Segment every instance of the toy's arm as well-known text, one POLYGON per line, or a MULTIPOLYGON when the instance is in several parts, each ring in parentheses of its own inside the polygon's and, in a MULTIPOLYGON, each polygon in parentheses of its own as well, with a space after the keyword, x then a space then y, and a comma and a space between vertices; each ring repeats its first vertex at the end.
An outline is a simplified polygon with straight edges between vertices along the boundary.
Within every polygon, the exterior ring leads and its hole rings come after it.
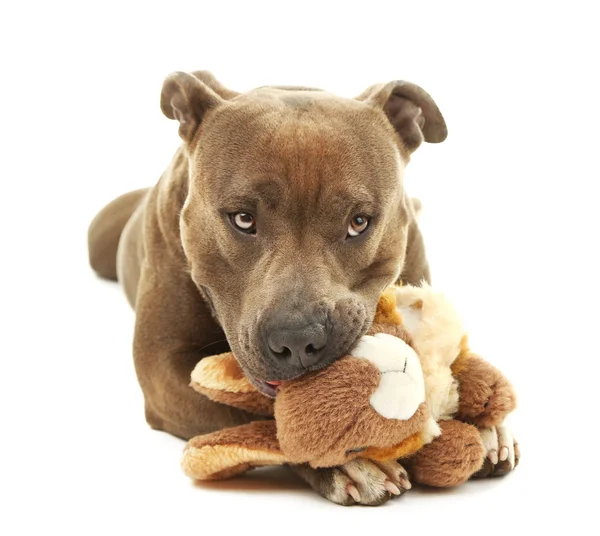
MULTIPOLYGON (((277 437, 275 420, 257 420, 244 425, 223 429, 212 433, 194 437, 187 443, 182 460, 182 466, 189 477, 199 480, 211 480, 227 478, 236 475, 254 467, 266 465, 280 465, 288 462, 281 451, 277 437)), ((259 392, 247 379, 233 354, 229 352, 223 354, 207 357, 201 360, 192 371, 190 386, 213 401, 242 409, 255 414, 273 416, 273 400, 259 392)))
POLYGON ((207 357, 201 360, 192 371, 190 387, 214 401, 248 411, 255 414, 273 416, 273 400, 260 392, 247 379, 233 354, 229 352, 223 354, 207 357))
POLYGON ((501 372, 474 353, 464 353, 452 364, 452 371, 459 383, 459 409, 456 418, 462 421, 471 423, 481 428, 489 428, 501 425, 507 415, 516 408, 516 397, 512 386, 501 372))
POLYGON ((287 458, 282 454, 277 438, 275 421, 256 421, 240 426, 228 428, 192 438, 185 447, 181 464, 187 475, 196 480, 214 480, 228 478, 244 472, 255 467, 270 465, 281 465, 287 463, 287 458))

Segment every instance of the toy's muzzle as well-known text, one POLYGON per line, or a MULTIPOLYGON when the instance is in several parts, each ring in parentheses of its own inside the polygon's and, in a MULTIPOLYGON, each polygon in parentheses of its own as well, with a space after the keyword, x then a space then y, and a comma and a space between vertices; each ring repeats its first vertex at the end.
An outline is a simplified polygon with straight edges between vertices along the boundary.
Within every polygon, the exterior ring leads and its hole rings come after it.
POLYGON ((425 401, 425 388, 423 374, 419 358, 414 350, 401 339, 385 333, 380 333, 373 335, 363 336, 356 347, 352 351, 351 355, 366 359, 375 365, 381 373, 381 378, 379 386, 370 398, 371 406, 382 416, 389 419, 408 420, 414 415, 420 404, 425 401))

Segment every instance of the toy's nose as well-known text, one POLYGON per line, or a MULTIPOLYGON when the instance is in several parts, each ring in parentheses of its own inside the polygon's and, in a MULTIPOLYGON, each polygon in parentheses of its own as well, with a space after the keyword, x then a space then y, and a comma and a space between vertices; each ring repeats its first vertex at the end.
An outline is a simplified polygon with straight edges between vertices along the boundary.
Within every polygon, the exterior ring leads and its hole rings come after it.
POLYGON ((301 325, 290 323, 286 325, 277 325, 270 329, 267 336, 267 343, 269 351, 274 358, 284 360, 290 364, 307 369, 315 365, 322 359, 325 354, 328 336, 326 326, 321 323, 314 323, 306 325, 301 325))

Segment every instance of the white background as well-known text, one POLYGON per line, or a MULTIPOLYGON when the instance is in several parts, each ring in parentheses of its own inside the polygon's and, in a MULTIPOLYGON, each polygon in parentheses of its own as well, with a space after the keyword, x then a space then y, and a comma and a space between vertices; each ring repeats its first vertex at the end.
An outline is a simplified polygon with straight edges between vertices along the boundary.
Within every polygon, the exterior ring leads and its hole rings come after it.
POLYGON ((402 533, 521 534, 523 530, 569 529, 571 533, 592 533, 597 499, 599 352, 598 188, 599 106, 597 17, 590 2, 339 2, 195 2, 20 2, 0 7, 0 117, 1 347, 0 533, 8 535, 41 532, 50 534, 301 533, 357 534, 402 533), (420 84, 433 95, 446 118, 450 134, 445 144, 421 147, 407 170, 407 187, 424 202, 423 227, 435 284, 455 300, 469 329, 472 346, 511 377, 521 397, 515 426, 523 457, 517 472, 503 479, 471 483, 452 491, 418 490, 378 508, 344 508, 328 503, 283 470, 258 472, 242 481, 193 486, 178 468, 183 442, 147 428, 131 358, 133 316, 117 286, 98 280, 87 266, 86 224, 104 204, 125 191, 155 183, 178 145, 177 125, 163 117, 158 106, 162 79, 173 70, 209 69, 236 91, 273 83, 312 85, 353 97, 372 83, 401 78, 420 84))

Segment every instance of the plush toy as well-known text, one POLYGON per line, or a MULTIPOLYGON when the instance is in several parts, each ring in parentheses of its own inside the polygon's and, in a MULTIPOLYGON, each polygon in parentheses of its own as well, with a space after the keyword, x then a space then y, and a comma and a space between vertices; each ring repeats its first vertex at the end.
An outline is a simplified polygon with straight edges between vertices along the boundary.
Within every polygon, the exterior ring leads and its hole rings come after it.
MULTIPOLYGON (((232 353, 204 358, 192 372, 192 387, 213 400, 275 419, 261 420, 193 438, 186 445, 182 461, 185 472, 194 479, 203 480, 226 478, 258 466, 307 463, 316 468, 341 465, 359 457, 385 462, 400 459, 413 481, 435 486, 454 486, 477 474, 502 473, 491 451, 505 416, 515 408, 515 398, 511 386, 498 371, 468 350, 466 335, 455 310, 447 300, 428 286, 416 287, 391 287, 381 297, 372 327, 351 352, 323 370, 309 373, 299 379, 282 382, 274 400, 260 393, 245 377, 232 353)), ((506 457, 502 451, 504 472, 517 464, 514 447, 506 457)))
POLYGON ((427 410, 423 373, 418 356, 410 344, 410 338, 400 325, 389 325, 375 324, 380 332, 372 328, 371 335, 363 337, 351 354, 336 361, 325 369, 307 374, 299 379, 281 382, 275 400, 260 393, 245 377, 233 355, 228 353, 203 359, 192 372, 192 387, 212 399, 263 415, 274 416, 275 420, 258 421, 194 438, 187 444, 182 465, 190 476, 201 480, 227 477, 255 466, 263 465, 308 463, 313 467, 329 467, 343 464, 359 456, 382 461, 404 457, 415 452, 439 433, 439 428, 427 410))

